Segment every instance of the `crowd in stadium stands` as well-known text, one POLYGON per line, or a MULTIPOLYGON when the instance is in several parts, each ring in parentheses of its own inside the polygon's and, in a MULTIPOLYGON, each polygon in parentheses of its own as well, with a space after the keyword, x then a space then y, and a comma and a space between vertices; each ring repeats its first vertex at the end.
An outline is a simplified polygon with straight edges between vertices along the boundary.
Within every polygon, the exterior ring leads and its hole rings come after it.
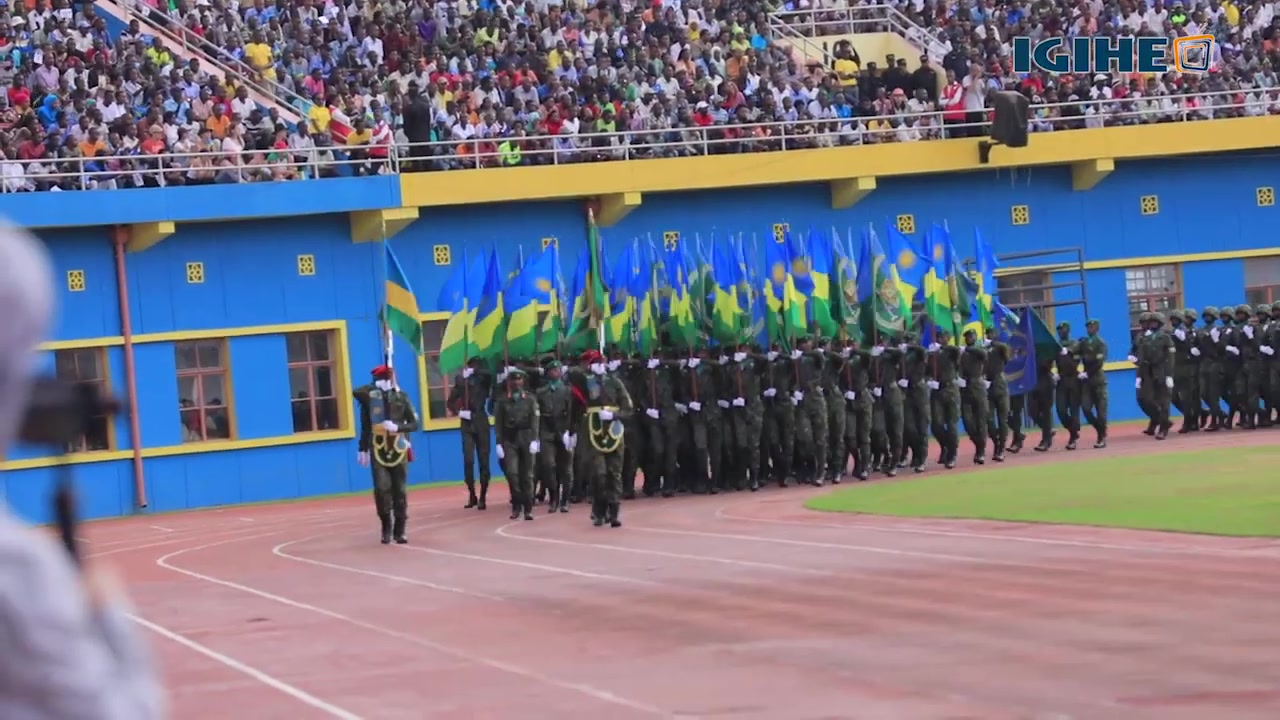
POLYGON ((766 12, 809 11, 781 17, 802 34, 877 29, 867 2, 801 0, 781 6, 759 0, 426 0, 125 0, 141 17, 115 37, 91 4, 64 0, 0 0, 0 181, 5 192, 277 180, 331 174, 389 172, 390 146, 415 143, 407 169, 444 169, 900 142, 979 133, 992 90, 1018 89, 1032 98, 1032 131, 1280 113, 1280 20, 1271 1, 1200 0, 1188 5, 1132 0, 961 0, 957 3, 898 0, 892 4, 929 34, 935 62, 913 70, 905 58, 861 58, 847 42, 835 43, 829 62, 809 62, 788 45, 771 41, 766 12), (1065 34, 1214 34, 1214 71, 1206 76, 1052 76, 1011 73, 1010 37, 1065 34), (195 45, 233 72, 224 74, 175 47, 195 45))

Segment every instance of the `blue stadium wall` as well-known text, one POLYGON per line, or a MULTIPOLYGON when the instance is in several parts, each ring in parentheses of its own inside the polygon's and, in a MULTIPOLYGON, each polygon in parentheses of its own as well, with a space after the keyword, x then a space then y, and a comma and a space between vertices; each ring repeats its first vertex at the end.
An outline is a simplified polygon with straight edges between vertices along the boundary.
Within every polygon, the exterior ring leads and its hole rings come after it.
MULTIPOLYGON (((52 251, 61 294, 52 347, 103 343, 112 391, 123 396, 125 384, 111 224, 175 220, 174 235, 125 259, 137 367, 140 434, 150 512, 361 490, 368 487, 368 471, 357 467, 348 408, 343 432, 293 435, 283 333, 318 328, 333 331, 344 342, 339 363, 355 385, 381 360, 376 327, 381 246, 352 241, 348 212, 399 206, 394 177, 246 186, 0 196, 0 214, 37 230, 52 251), (173 343, 187 337, 227 338, 235 441, 227 443, 182 444, 173 343), (71 271, 83 272, 84 288, 72 292, 62 279, 71 271), (188 283, 187 263, 203 263, 204 282, 188 283), (299 274, 298 256, 314 256, 314 275, 299 274)), ((1129 345, 1124 259, 1161 257, 1180 264, 1186 306, 1242 302, 1246 257, 1277 253, 1275 208, 1259 205, 1258 189, 1280 186, 1280 171, 1270 158, 1239 156, 1196 162, 1194 173, 1173 162, 1126 162, 1090 192, 1073 192, 1068 168, 1043 168, 1011 177, 1009 172, 881 180, 879 188, 850 210, 833 211, 826 185, 645 196, 644 204, 604 233, 608 255, 633 238, 679 233, 683 240, 739 231, 769 242, 773 224, 788 223, 793 230, 856 228, 910 214, 918 231, 945 220, 964 254, 976 224, 999 253, 1082 247, 1086 261, 1106 266, 1087 271, 1088 314, 1101 319, 1112 361, 1124 361, 1129 345), (1030 223, 1013 225, 1010 209, 1026 205, 1030 223), (1141 197, 1158 197, 1158 213, 1143 214, 1141 197)), ((497 244, 506 263, 538 251, 547 237, 559 240, 568 273, 586 235, 584 202, 515 203, 504 207, 430 207, 392 240, 428 318, 452 266, 438 264, 442 245, 454 261, 497 244)), ((114 452, 76 457, 84 513, 91 518, 131 513, 135 501, 129 423, 121 417, 112 429, 114 452)), ((415 484, 461 479, 459 442, 447 418, 429 418, 418 373, 406 347, 398 348, 402 384, 419 405, 429 428, 414 438, 418 454, 409 474, 415 484)), ((54 472, 39 448, 12 448, 0 485, 10 506, 34 521, 45 521, 54 472)), ((1113 419, 1137 418, 1131 368, 1111 371, 1113 419)), ((1057 308, 1055 318, 1083 330, 1083 306, 1057 308)), ((1074 299, 1059 290, 1053 300, 1074 299)))

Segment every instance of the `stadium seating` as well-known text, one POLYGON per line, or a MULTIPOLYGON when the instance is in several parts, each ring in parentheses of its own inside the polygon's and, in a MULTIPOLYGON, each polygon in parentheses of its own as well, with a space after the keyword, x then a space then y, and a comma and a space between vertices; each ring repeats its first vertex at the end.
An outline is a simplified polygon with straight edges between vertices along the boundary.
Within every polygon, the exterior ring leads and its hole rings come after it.
POLYGON ((325 176, 795 149, 981 135, 987 120, 986 97, 992 90, 1017 89, 1031 96, 1033 132, 1280 113, 1280 22, 1271 4, 1144 5, 1096 18, 1096 3, 1055 2, 1033 14, 1022 3, 988 2, 957 9, 949 3, 877 4, 839 0, 798 0, 776 7, 759 0, 605 0, 589 5, 577 0, 481 0, 224 2, 220 0, 107 0, 73 7, 67 0, 10 0, 0 7, 0 165, 3 192, 116 188, 294 179, 325 176), (1008 36, 1138 31, 1145 27, 1176 34, 1213 33, 1219 40, 1214 72, 1206 76, 1017 76, 1010 71, 1008 36))

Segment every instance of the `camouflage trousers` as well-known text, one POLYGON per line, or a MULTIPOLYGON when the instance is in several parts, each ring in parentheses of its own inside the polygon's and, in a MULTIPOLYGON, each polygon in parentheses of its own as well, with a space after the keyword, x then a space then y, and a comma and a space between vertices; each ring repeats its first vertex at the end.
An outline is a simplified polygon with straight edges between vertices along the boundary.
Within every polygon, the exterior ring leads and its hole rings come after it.
POLYGON ((871 438, 873 402, 865 389, 856 395, 854 401, 844 400, 845 417, 844 432, 846 456, 853 453, 856 471, 868 470, 871 462, 871 438))
POLYGON ((931 391, 931 421, 932 433, 944 450, 953 451, 958 448, 959 440, 959 427, 961 420, 961 400, 958 388, 951 383, 936 390, 931 391))
POLYGON ((1184 419, 1184 423, 1193 426, 1198 426, 1201 409, 1200 391, 1198 386, 1199 374, 1195 366, 1178 371, 1175 375, 1175 384, 1172 396, 1172 403, 1182 415, 1184 419))
POLYGON ((1079 435, 1080 425, 1081 387, 1079 380, 1075 377, 1060 379, 1055 388, 1055 402, 1058 419, 1073 439, 1079 435))
POLYGON ((824 398, 816 387, 805 391, 796 408, 795 439, 796 457, 805 465, 797 472, 804 472, 808 476, 812 476, 820 472, 828 457, 828 436, 826 403, 824 398))
POLYGON ((683 453, 684 459, 681 463, 681 471, 692 491, 702 493, 714 488, 718 489, 722 479, 723 437, 718 416, 714 421, 710 421, 699 412, 691 412, 685 419, 685 439, 687 443, 683 453))
POLYGON ((599 503, 612 504, 620 502, 623 490, 622 485, 622 474, 625 446, 625 438, 620 448, 610 453, 601 453, 584 440, 576 450, 576 454, 581 457, 581 470, 585 475, 590 494, 594 502, 599 503))
POLYGON ((990 411, 987 392, 979 380, 969 380, 967 386, 961 389, 961 410, 962 420, 967 434, 978 453, 985 453, 988 436, 989 415, 990 411))
POLYGON ((540 452, 535 461, 538 486, 549 493, 550 502, 554 505, 568 501, 573 484, 574 470, 573 451, 564 447, 562 437, 544 432, 542 435, 540 452))
POLYGON ((1108 426, 1108 388, 1105 377, 1100 375, 1097 379, 1093 378, 1082 385, 1081 410, 1084 420, 1092 426, 1101 438, 1106 437, 1108 426))
POLYGON ((1007 387, 999 384, 995 384, 987 390, 990 413, 990 419, 988 425, 989 436, 997 453, 1002 453, 1007 446, 1010 432, 1009 427, 1010 401, 1007 387))
POLYGON ((1211 418, 1220 416, 1223 412, 1222 399, 1223 401, 1222 370, 1220 364, 1215 361, 1207 360, 1202 360, 1198 372, 1198 388, 1203 406, 1207 408, 1211 418))
POLYGON ((402 524, 407 516, 407 462, 389 468, 371 461, 375 510, 380 518, 393 517, 402 524))
POLYGON ((924 464, 928 455, 928 447, 930 439, 931 415, 930 390, 920 380, 918 384, 914 382, 904 393, 903 433, 904 445, 901 451, 903 455, 910 454, 910 463, 913 467, 924 464))
POLYGON ((638 439, 643 448, 640 461, 643 474, 643 490, 645 494, 654 494, 660 490, 667 493, 674 493, 676 489, 680 423, 675 408, 661 410, 659 419, 655 420, 646 416, 641 421, 642 437, 638 439))
POLYGON ((762 432, 763 438, 762 443, 767 447, 774 479, 782 483, 790 474, 795 448, 795 422, 796 408, 792 404, 789 396, 780 396, 766 400, 762 432))
POLYGON ((478 469, 481 493, 486 493, 491 477, 490 465, 491 441, 491 428, 486 418, 475 421, 463 421, 461 431, 464 481, 471 494, 476 495, 474 469, 478 469))
POLYGON ((845 404, 838 390, 828 389, 825 394, 828 436, 828 446, 827 459, 825 463, 827 479, 835 479, 847 472, 846 425, 846 417, 845 404))

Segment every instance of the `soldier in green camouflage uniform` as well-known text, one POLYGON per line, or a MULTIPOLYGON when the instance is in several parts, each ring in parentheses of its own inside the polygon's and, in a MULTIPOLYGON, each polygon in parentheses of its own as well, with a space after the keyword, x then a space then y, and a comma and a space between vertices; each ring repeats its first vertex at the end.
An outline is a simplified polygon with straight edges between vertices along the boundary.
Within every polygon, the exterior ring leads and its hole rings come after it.
POLYGON ((1273 322, 1271 316, 1271 306, 1266 304, 1258 304, 1255 308, 1258 330, 1258 335, 1255 340, 1258 346, 1258 388, 1259 402, 1257 415, 1255 421, 1258 427, 1267 428, 1272 426, 1271 415, 1273 408, 1271 400, 1270 373, 1270 367, 1273 363, 1273 355, 1268 355, 1262 347, 1269 347, 1274 354, 1274 348, 1269 343, 1269 336, 1273 322))
POLYGON ((381 544, 389 544, 393 538, 397 544, 406 544, 407 502, 407 465, 412 457, 407 435, 419 429, 418 420, 410 398, 396 385, 393 368, 380 365, 372 371, 374 382, 354 389, 353 394, 359 405, 360 434, 358 448, 360 464, 371 468, 376 512, 381 523, 381 544))
POLYGON ((898 458, 902 457, 904 421, 904 405, 903 388, 901 384, 904 363, 903 342, 892 346, 883 338, 868 351, 872 357, 871 378, 872 382, 871 391, 875 402, 883 416, 884 454, 880 470, 890 477, 896 476, 898 458))
POLYGON ((847 469, 847 451, 845 445, 845 434, 846 414, 838 377, 844 365, 844 358, 841 352, 827 340, 823 338, 820 349, 823 356, 820 385, 827 417, 827 457, 818 459, 818 468, 825 468, 825 478, 827 482, 838 484, 847 469))
POLYGON ((767 437, 773 478, 780 487, 786 487, 790 476, 795 449, 795 407, 792 403, 796 370, 790 357, 781 353, 775 344, 766 355, 767 367, 763 381, 762 395, 765 401, 765 418, 763 434, 767 437))
POLYGON ((487 491, 491 480, 490 467, 490 445, 491 429, 485 405, 492 392, 494 377, 479 358, 470 358, 467 366, 454 380, 447 402, 448 410, 460 419, 460 431, 462 443, 464 481, 469 493, 469 500, 465 508, 476 507, 483 511, 486 507, 487 491), (472 468, 478 468, 479 488, 478 494, 472 468))
POLYGON ((1262 387, 1263 369, 1262 355, 1259 350, 1262 329, 1254 315, 1256 309, 1246 304, 1241 304, 1236 310, 1238 332, 1234 340, 1240 352, 1241 371, 1237 374, 1236 393, 1240 397, 1241 429, 1255 429, 1260 412, 1260 395, 1262 387))
POLYGON ((913 333, 908 333, 904 336, 903 365, 906 386, 903 390, 904 400, 904 454, 910 454, 909 464, 915 474, 923 472, 927 461, 930 433, 930 389, 927 384, 929 377, 929 355, 913 333))
POLYGON ((1205 308, 1201 316, 1205 326, 1198 332, 1196 347, 1190 351, 1199 358, 1199 374, 1198 385, 1203 405, 1207 409, 1208 423, 1204 430, 1214 433, 1220 429, 1223 414, 1222 403, 1222 364, 1223 346, 1221 340, 1223 330, 1216 326, 1219 314, 1218 308, 1210 306, 1205 308))
POLYGON ((985 348, 977 343, 977 333, 973 330, 966 330, 964 334, 964 346, 960 359, 958 384, 961 390, 961 412, 966 431, 975 448, 974 463, 985 464, 990 411, 987 393, 989 382, 986 378, 987 353, 985 348))
POLYGON ((1267 328, 1265 339, 1260 349, 1267 357, 1268 375, 1268 416, 1276 415, 1273 422, 1280 423, 1280 300, 1271 305, 1271 320, 1267 328))
POLYGON ((792 396, 796 404, 796 454, 804 466, 796 468, 797 478, 806 484, 823 485, 822 471, 828 457, 828 436, 826 402, 823 394, 822 373, 824 357, 823 353, 813 350, 809 338, 803 337, 798 339, 791 356, 797 367, 798 381, 792 396))
POLYGON ((950 333, 936 328, 936 341, 927 348, 931 356, 932 376, 926 383, 931 392, 931 419, 932 433, 940 445, 939 463, 948 469, 954 469, 958 455, 961 396, 957 382, 961 353, 960 348, 950 344, 950 333))
POLYGON ((993 462, 1004 462, 1009 435, 1010 399, 1008 385, 1004 370, 1012 358, 1012 351, 1008 344, 1000 341, 998 331, 995 327, 986 328, 986 347, 987 351, 986 378, 990 384, 988 391, 988 399, 991 418, 988 431, 993 443, 993 462))
POLYGON ((717 493, 722 476, 722 438, 718 400, 720 374, 715 366, 708 362, 709 352, 704 348, 698 351, 698 355, 688 359, 681 373, 677 410, 684 415, 686 428, 686 440, 689 444, 689 455, 685 470, 690 476, 690 484, 693 492, 698 494, 717 493))
POLYGON ((1143 389, 1144 380, 1142 367, 1139 359, 1143 353, 1145 344, 1149 341, 1155 333, 1148 328, 1155 313, 1149 312, 1142 312, 1139 317, 1139 332, 1134 335, 1128 360, 1135 365, 1135 391, 1137 403, 1140 409, 1149 419, 1148 427, 1142 432, 1148 435, 1154 435, 1158 424, 1155 411, 1148 401, 1149 393, 1143 389))
POLYGON ((526 520, 533 520, 534 487, 533 482, 535 457, 541 452, 540 412, 538 399, 525 389, 526 372, 519 368, 513 368, 507 372, 507 392, 499 396, 494 407, 494 427, 498 438, 497 454, 504 462, 507 474, 507 482, 511 492, 512 519, 518 519, 522 512, 526 520))
MULTIPOLYGON (((625 500, 634 499, 636 477, 640 467, 640 453, 643 449, 641 438, 641 413, 633 413, 624 423, 626 436, 633 441, 626 444, 622 464, 622 478, 623 492, 621 497, 625 500)), ((637 394, 639 377, 635 363, 639 356, 628 358, 620 348, 612 346, 606 364, 607 371, 619 379, 634 400, 637 394)))
POLYGON ((1070 435, 1065 449, 1075 450, 1078 444, 1080 428, 1080 408, 1082 391, 1079 376, 1080 371, 1076 346, 1070 337, 1070 323, 1063 322, 1057 327, 1059 343, 1062 347, 1054 361, 1058 379, 1055 386, 1055 402, 1059 420, 1070 435))
POLYGON ((675 387, 679 364, 671 357, 664 359, 656 356, 632 362, 636 383, 631 396, 636 408, 641 432, 631 439, 633 445, 641 447, 640 463, 644 478, 642 491, 645 496, 652 496, 660 492, 665 497, 673 497, 677 490, 677 452, 679 445, 680 416, 675 405, 675 387))
POLYGON ((1139 390, 1145 394, 1145 401, 1152 411, 1156 429, 1155 436, 1157 440, 1165 440, 1171 427, 1170 414, 1175 352, 1172 335, 1165 330, 1166 318, 1162 313, 1152 313, 1147 327, 1153 332, 1141 343, 1139 359, 1139 390))
POLYGON ((544 362, 544 378, 535 392, 539 408, 539 421, 541 449, 536 461, 540 485, 549 491, 549 501, 548 512, 568 512, 571 490, 573 482, 573 457, 570 420, 572 405, 572 393, 562 378, 563 369, 559 361, 549 359, 544 362))
POLYGON ((1198 358, 1190 351, 1197 346, 1197 332, 1193 326, 1196 316, 1195 311, 1175 310, 1169 314, 1170 329, 1175 349, 1174 368, 1174 387, 1172 395, 1172 403, 1182 415, 1183 421, 1177 433, 1184 434, 1200 430, 1200 403, 1198 387, 1198 358), (1190 321, 1186 320, 1190 312, 1190 321))
POLYGON ((1219 339, 1222 360, 1221 365, 1222 372, 1221 377, 1222 398, 1226 407, 1221 427, 1225 429, 1232 429, 1235 416, 1239 411, 1242 400, 1237 393, 1237 377, 1240 373, 1242 365, 1239 354, 1239 349, 1234 339, 1238 332, 1238 327, 1235 321, 1235 308, 1231 305, 1223 305, 1218 314, 1222 325, 1219 339), (1237 351, 1233 354, 1230 349, 1237 351))
POLYGON ((1096 433, 1094 448, 1101 449, 1107 447, 1108 417, 1108 387, 1104 367, 1107 360, 1108 350, 1106 343, 1099 335, 1100 323, 1098 319, 1089 319, 1086 324, 1087 335, 1076 342, 1076 351, 1082 363, 1080 381, 1082 386, 1081 403, 1081 412, 1084 418, 1094 429, 1096 433))
POLYGON ((735 444, 732 452, 739 469, 735 476, 737 490, 749 489, 756 492, 760 486, 760 442, 764 420, 764 402, 762 394, 761 380, 768 369, 766 357, 753 351, 749 344, 743 343, 734 349, 730 364, 726 369, 726 381, 731 394, 728 411, 728 423, 732 425, 735 444))
POLYGON ((873 398, 870 391, 870 381, 871 355, 858 347, 851 339, 841 353, 844 359, 840 372, 840 388, 845 414, 845 440, 846 454, 853 453, 855 461, 853 475, 860 481, 868 480, 872 461, 871 434, 873 407, 873 398))
POLYGON ((619 518, 622 492, 622 466, 626 441, 624 424, 635 408, 624 385, 615 375, 609 373, 604 357, 598 351, 590 350, 583 354, 581 363, 584 367, 570 375, 570 381, 577 404, 577 421, 575 453, 583 459, 579 469, 585 474, 592 498, 592 524, 599 527, 607 521, 613 528, 622 526, 619 518), (622 434, 617 450, 608 453, 602 452, 591 442, 591 415, 593 410, 598 410, 598 421, 622 434))

